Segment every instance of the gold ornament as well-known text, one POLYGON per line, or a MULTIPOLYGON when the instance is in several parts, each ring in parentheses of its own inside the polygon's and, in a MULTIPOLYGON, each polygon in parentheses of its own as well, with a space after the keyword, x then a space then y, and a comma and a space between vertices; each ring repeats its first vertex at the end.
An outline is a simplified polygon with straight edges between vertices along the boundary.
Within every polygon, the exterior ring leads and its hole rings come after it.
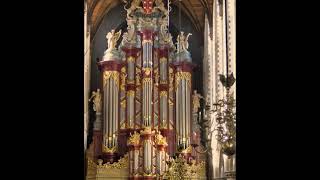
POLYGON ((120 89, 124 91, 125 91, 126 80, 127 74, 126 73, 126 69, 127 68, 123 67, 121 69, 121 84, 120 89))
POLYGON ((128 145, 139 145, 140 143, 140 134, 135 131, 134 134, 130 134, 130 136, 127 142, 128 145))
POLYGON ((189 88, 191 88, 191 73, 189 72, 177 72, 175 76, 176 83, 175 81, 176 87, 175 86, 176 90, 179 85, 181 80, 185 80, 187 83, 189 88))
POLYGON ((169 91, 172 91, 173 89, 173 88, 174 84, 173 86, 174 76, 173 70, 170 66, 169 68, 169 91))
POLYGON ((141 70, 138 68, 136 68, 136 86, 140 86, 141 85, 140 80, 141 70))
POLYGON ((105 71, 103 74, 103 86, 105 86, 108 82, 109 78, 114 80, 116 84, 117 87, 119 87, 119 72, 117 71, 105 71))
POLYGON ((167 91, 161 91, 160 93, 160 97, 164 97, 163 96, 167 97, 167 91))
POLYGON ((103 145, 103 152, 108 153, 112 153, 116 152, 117 149, 116 146, 109 148, 103 145))
POLYGON ((146 67, 148 68, 143 68, 143 70, 148 77, 151 73, 151 68, 150 68, 146 67))
POLYGON ((166 63, 167 59, 166 57, 161 57, 159 60, 160 63, 166 63))
POLYGON ((167 146, 168 145, 167 142, 166 137, 163 137, 160 132, 159 130, 158 132, 155 136, 155 143, 158 145, 162 145, 167 146))
POLYGON ((130 55, 127 59, 128 64, 130 62, 135 62, 135 57, 131 56, 130 55))

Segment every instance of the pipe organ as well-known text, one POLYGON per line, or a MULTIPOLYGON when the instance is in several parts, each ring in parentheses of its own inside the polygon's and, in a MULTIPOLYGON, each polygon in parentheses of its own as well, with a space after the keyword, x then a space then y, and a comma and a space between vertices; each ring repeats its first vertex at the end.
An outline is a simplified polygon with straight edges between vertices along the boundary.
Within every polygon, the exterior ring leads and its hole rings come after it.
POLYGON ((200 170, 196 171, 192 168, 204 169, 202 164, 192 156, 192 99, 192 71, 194 67, 188 48, 188 39, 191 34, 185 35, 182 31, 177 38, 177 48, 173 43, 172 37, 168 30, 168 13, 167 6, 160 0, 145 0, 141 1, 133 0, 127 11, 127 33, 113 30, 107 34, 108 46, 103 58, 98 64, 99 68, 102 73, 102 99, 103 105, 102 130, 102 138, 96 138, 102 146, 95 146, 97 154, 96 159, 91 162, 90 170, 95 172, 90 178, 99 177, 99 179, 117 177, 108 170, 125 174, 122 179, 163 179, 167 176, 174 177, 171 165, 178 163, 177 158, 192 174, 183 174, 192 177, 200 177, 200 170), (117 42, 122 35, 122 40, 117 48, 117 42), (93 165, 95 160, 101 163, 93 165), (124 158, 128 161, 124 165, 124 158), (105 173, 100 174, 104 169, 105 173), (117 167, 119 169, 111 169, 117 167))

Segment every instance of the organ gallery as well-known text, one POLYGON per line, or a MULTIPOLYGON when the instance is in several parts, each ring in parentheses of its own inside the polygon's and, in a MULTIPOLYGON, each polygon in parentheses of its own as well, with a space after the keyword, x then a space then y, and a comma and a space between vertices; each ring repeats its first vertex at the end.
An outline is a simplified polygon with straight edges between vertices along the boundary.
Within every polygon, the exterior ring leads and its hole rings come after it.
MULTIPOLYGON (((85 114, 85 129, 89 129, 89 118, 93 122, 90 138, 88 145, 89 130, 85 131, 86 170, 86 179, 186 179, 214 179, 213 173, 220 172, 219 178, 230 179, 235 179, 234 163, 235 159, 235 90, 234 66, 231 59, 221 59, 221 66, 226 68, 222 71, 214 70, 215 63, 206 58, 207 66, 202 67, 193 60, 194 57, 189 48, 192 43, 193 33, 184 31, 178 28, 175 36, 170 33, 170 13, 172 13, 171 2, 166 0, 133 0, 131 1, 121 1, 121 5, 125 11, 125 27, 111 27, 110 31, 104 33, 105 46, 103 52, 96 62, 90 64, 97 67, 97 76, 89 78, 86 82, 95 79, 98 85, 95 89, 87 90, 85 106, 92 115, 85 114), (202 71, 207 83, 204 87, 205 93, 200 94, 195 87, 194 73, 202 71), (217 154, 213 149, 220 148, 218 156, 220 162, 229 163, 227 171, 225 166, 211 164, 217 154), (210 84, 220 84, 220 90, 214 90, 220 94, 213 97, 213 89, 210 84), (208 80, 208 72, 216 76, 208 80), (212 147, 212 142, 216 142, 217 147, 212 147), (204 71, 200 68, 210 68, 204 71)), ((224 2, 211 2, 215 8, 222 6, 224 2)), ((179 8, 179 17, 181 20, 181 2, 177 2, 179 8)), ((85 81, 85 88, 89 86, 85 81)), ((87 45, 91 42, 89 37, 87 45)), ((211 48, 206 45, 207 50, 211 48)))

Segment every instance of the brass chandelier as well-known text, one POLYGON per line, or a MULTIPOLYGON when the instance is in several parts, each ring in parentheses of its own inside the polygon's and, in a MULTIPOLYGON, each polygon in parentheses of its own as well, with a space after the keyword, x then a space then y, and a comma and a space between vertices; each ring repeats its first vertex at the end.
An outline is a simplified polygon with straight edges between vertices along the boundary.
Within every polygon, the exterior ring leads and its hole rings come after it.
POLYGON ((219 143, 221 144, 223 153, 229 157, 235 154, 236 146, 236 101, 233 93, 230 93, 230 89, 233 85, 235 83, 235 79, 233 75, 233 73, 231 73, 231 75, 225 77, 224 75, 218 75, 220 76, 220 80, 222 84, 226 89, 226 97, 223 99, 219 100, 215 103, 213 103, 213 109, 212 111, 216 113, 216 121, 217 125, 214 130, 218 131, 217 132, 216 137, 219 143))

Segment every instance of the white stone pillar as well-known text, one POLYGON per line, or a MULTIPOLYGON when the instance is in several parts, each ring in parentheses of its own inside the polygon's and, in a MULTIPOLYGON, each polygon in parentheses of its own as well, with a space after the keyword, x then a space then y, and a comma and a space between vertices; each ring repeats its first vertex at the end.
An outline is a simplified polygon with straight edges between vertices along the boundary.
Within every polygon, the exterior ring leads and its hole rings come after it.
POLYGON ((87 2, 85 2, 84 8, 84 150, 86 150, 87 146, 88 125, 89 123, 89 103, 90 85, 90 28, 87 21, 87 2))

